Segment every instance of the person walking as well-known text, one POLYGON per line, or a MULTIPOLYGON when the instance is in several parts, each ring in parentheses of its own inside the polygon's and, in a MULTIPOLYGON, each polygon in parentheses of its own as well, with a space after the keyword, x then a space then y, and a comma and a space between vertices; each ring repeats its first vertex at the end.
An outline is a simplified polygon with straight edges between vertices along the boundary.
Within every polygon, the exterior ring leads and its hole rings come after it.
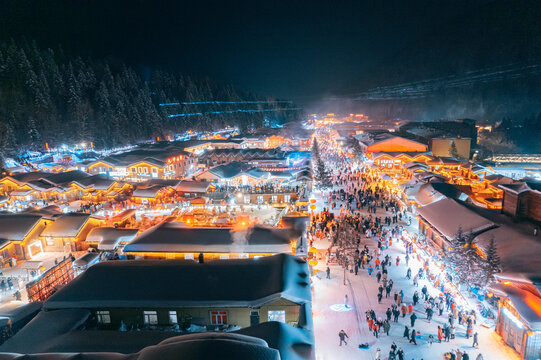
POLYGON ((443 332, 441 327, 439 326, 437 327, 438 331, 437 329, 438 333, 437 335, 438 339, 438 342, 441 343, 443 338, 443 332))
POLYGON ((478 339, 478 332, 475 332, 473 336, 473 343, 472 347, 477 348, 478 348, 479 344, 478 339))
POLYGON ((397 352, 398 358, 398 360, 404 360, 404 351, 400 348, 399 347, 397 352))
POLYGON ((409 343, 414 343, 412 344, 417 345, 416 340, 416 333, 415 329, 412 328, 410 338, 409 343))
POLYGON ((343 329, 339 332, 340 345, 338 346, 342 346, 342 342, 344 342, 347 347, 347 343, 346 338, 350 338, 348 336, 343 329))
POLYGON ((381 360, 381 352, 380 348, 377 348, 375 356, 375 360, 381 360))
POLYGON ((348 296, 349 295, 345 294, 345 298, 344 305, 347 310, 348 307, 348 303, 349 301, 348 296))
POLYGON ((331 268, 327 267, 326 272, 326 278, 329 279, 330 279, 330 269, 331 268))
POLYGON ((386 319, 383 323, 383 328, 386 335, 389 336, 390 325, 388 321, 386 319))
POLYGON ((413 328, 416 320, 417 318, 416 314, 415 313, 411 313, 413 314, 410 316, 411 327, 413 328))
POLYGON ((464 353, 462 355, 462 360, 469 360, 469 354, 465 353, 467 352, 465 350, 464 353))
POLYGON ((409 329, 407 325, 405 325, 405 329, 403 334, 403 338, 404 337, 408 339, 410 338, 410 333, 409 329))

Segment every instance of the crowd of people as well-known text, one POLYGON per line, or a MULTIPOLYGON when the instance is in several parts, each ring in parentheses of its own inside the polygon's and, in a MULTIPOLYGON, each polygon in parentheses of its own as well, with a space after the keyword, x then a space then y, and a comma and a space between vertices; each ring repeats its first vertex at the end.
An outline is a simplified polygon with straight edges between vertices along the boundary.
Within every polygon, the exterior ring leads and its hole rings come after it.
MULTIPOLYGON (((392 302, 382 314, 371 308, 365 311, 366 325, 370 334, 377 339, 383 336, 389 336, 390 329, 394 326, 404 326, 403 337, 414 346, 424 342, 430 346, 435 342, 452 342, 460 334, 472 339, 472 347, 478 347, 478 333, 473 331, 476 324, 476 314, 473 310, 469 312, 459 308, 452 295, 442 284, 441 273, 435 274, 431 272, 427 262, 422 260, 418 269, 412 269, 411 258, 421 260, 415 253, 413 243, 403 236, 403 228, 412 220, 407 216, 404 208, 376 175, 366 169, 358 168, 353 171, 348 163, 340 160, 336 161, 337 154, 332 154, 326 162, 333 171, 333 188, 323 192, 324 206, 323 211, 313 216, 309 234, 310 240, 325 238, 332 244, 327 251, 326 264, 336 262, 355 275, 364 270, 377 284, 377 291, 375 295, 378 304, 392 302), (402 289, 395 289, 395 281, 389 276, 389 268, 393 266, 400 267, 404 278, 412 282, 412 287, 419 287, 420 280, 426 279, 425 284, 408 298, 402 289), (400 243, 405 248, 405 255, 393 257, 390 253, 392 244, 400 243), (427 326, 423 326, 424 333, 414 326, 419 319, 431 325, 426 332, 427 326), (434 285, 436 291, 429 291, 427 284, 434 285), (432 324, 434 318, 438 319, 432 324)), ((458 349, 443 354, 445 359, 471 359, 466 351, 458 349)), ((393 342, 388 355, 389 360, 405 358, 404 350, 393 342)), ((339 332, 340 345, 346 342, 347 335, 343 330, 339 332)), ((376 352, 376 359, 381 359, 382 350, 378 348, 376 352)), ((330 268, 327 266, 326 275, 330 279, 330 268)), ((483 359, 479 353, 476 359, 483 359)))

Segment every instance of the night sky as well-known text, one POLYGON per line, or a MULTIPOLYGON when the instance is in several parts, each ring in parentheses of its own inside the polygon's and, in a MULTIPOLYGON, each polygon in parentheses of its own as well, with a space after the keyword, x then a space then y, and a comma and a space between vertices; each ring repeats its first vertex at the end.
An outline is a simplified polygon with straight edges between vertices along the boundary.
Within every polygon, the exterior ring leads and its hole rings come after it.
MULTIPOLYGON (((398 62, 401 53, 427 35, 437 33, 442 26, 464 16, 470 17, 492 1, 429 0, 317 1, 189 1, 113 1, 109 0, 63 1, 4 0, 0 17, 0 37, 5 38, 23 36, 36 40, 40 46, 55 46, 59 44, 68 52, 84 56, 111 56, 119 58, 143 70, 159 67, 190 74, 206 75, 256 93, 300 100, 365 89, 368 85, 378 85, 379 79, 374 79, 373 74, 381 74, 381 67, 398 62)), ((449 53, 451 57, 461 55, 449 53)))

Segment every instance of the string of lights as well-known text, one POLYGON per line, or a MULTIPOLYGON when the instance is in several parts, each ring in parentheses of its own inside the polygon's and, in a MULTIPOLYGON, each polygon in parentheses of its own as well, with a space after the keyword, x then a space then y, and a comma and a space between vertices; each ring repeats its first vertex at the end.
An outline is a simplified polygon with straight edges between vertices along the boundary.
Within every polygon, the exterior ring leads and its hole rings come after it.
POLYGON ((291 105, 292 101, 265 101, 261 100, 263 101, 207 101, 185 102, 160 103, 159 106, 171 106, 190 105, 213 104, 255 104, 278 103, 286 103, 291 105))
POLYGON ((221 114, 244 113, 253 113, 266 112, 289 111, 295 111, 302 110, 302 108, 280 108, 278 109, 242 109, 223 111, 198 112, 192 113, 174 114, 168 115, 169 118, 180 117, 197 116, 210 115, 221 114))

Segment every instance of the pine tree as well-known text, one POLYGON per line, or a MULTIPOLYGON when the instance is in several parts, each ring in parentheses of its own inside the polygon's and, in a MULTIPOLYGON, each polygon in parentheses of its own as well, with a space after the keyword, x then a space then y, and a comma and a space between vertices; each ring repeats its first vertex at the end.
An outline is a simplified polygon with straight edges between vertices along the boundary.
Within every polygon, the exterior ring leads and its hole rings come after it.
POLYGON ((319 157, 316 161, 316 180, 318 183, 318 187, 322 189, 326 189, 332 187, 332 179, 323 162, 319 157))
POLYGON ((463 282, 466 280, 463 273, 465 258, 465 250, 466 238, 461 228, 459 228, 455 236, 451 240, 449 245, 446 250, 444 258, 444 262, 451 268, 455 275, 456 280, 459 282, 463 282))
POLYGON ((312 158, 313 159, 317 161, 318 158, 319 160, 320 155, 319 150, 319 146, 317 141, 318 140, 314 138, 311 150, 312 158))
POLYGON ((456 143, 452 140, 451 139, 450 153, 451 157, 459 159, 457 158, 459 158, 458 149, 457 151, 456 143))
POLYGON ((488 246, 486 250, 486 257, 484 265, 484 278, 486 285, 492 284, 495 280, 494 275, 501 271, 501 267, 500 258, 497 252, 497 249, 494 238, 491 238, 488 246))

